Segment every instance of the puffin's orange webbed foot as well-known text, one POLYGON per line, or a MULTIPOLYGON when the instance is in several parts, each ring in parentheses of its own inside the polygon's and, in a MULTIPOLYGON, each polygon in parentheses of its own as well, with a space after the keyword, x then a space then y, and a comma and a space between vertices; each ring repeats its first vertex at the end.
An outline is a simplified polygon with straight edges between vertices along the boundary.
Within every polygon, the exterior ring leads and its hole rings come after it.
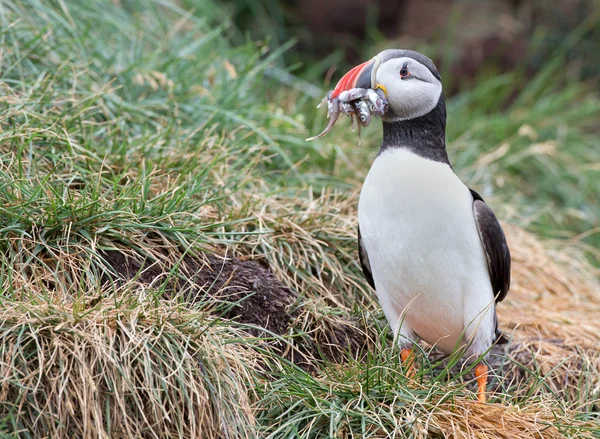
POLYGON ((405 367, 406 371, 406 375, 410 378, 414 377, 415 373, 414 362, 414 354, 412 348, 403 348, 400 354, 402 362, 405 367))
POLYGON ((478 400, 481 404, 486 402, 486 387, 487 383, 488 369, 487 365, 483 364, 484 363, 479 363, 475 368, 475 376, 477 380, 478 388, 478 400))

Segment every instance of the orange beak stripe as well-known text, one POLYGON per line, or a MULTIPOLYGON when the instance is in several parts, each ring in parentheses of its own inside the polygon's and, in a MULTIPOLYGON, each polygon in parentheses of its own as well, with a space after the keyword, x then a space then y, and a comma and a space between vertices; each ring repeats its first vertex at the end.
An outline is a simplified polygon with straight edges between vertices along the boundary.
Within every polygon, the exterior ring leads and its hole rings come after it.
POLYGON ((351 69, 348 73, 343 76, 337 84, 333 92, 331 97, 332 99, 336 98, 344 91, 354 88, 359 77, 362 72, 372 60, 369 60, 351 69))

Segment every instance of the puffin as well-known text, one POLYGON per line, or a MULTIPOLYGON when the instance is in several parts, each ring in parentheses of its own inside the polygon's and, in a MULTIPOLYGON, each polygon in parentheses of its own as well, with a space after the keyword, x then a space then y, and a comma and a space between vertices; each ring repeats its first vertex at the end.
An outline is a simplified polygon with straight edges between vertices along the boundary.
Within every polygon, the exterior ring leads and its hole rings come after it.
POLYGON ((334 98, 344 91, 359 88, 382 89, 388 101, 388 109, 382 117, 383 133, 381 147, 364 181, 358 204, 358 255, 366 280, 374 290, 399 346, 401 361, 411 374, 415 344, 421 339, 447 355, 461 350, 471 361, 478 361, 475 367, 478 401, 485 402, 488 371, 485 361, 492 345, 501 339, 495 307, 507 296, 510 285, 511 258, 504 232, 494 213, 477 192, 467 187, 454 172, 449 160, 445 143, 446 109, 440 74, 432 61, 423 54, 410 50, 384 50, 372 59, 353 68, 340 80, 333 91, 334 98))

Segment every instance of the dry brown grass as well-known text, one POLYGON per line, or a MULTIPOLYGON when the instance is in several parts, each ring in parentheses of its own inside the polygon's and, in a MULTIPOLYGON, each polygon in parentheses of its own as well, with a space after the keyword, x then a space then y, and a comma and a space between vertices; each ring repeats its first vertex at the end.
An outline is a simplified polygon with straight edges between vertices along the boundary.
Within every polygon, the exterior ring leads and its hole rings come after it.
POLYGON ((125 290, 120 296, 105 300, 92 310, 75 309, 69 305, 53 306, 33 302, 5 303, 0 313, 0 338, 2 342, 0 357, 0 412, 5 418, 18 420, 7 431, 25 433, 37 438, 79 437, 83 438, 232 437, 252 437, 250 430, 254 422, 251 406, 252 391, 245 386, 250 380, 249 371, 256 372, 259 368, 255 354, 241 344, 228 342, 240 335, 223 327, 207 325, 206 316, 166 303, 157 304, 146 300, 142 291, 138 291, 137 298, 128 297, 135 291, 125 290), (115 300, 129 302, 129 306, 114 308, 115 300))
POLYGON ((600 353, 598 338, 600 331, 600 290, 598 282, 598 270, 589 265, 575 248, 558 248, 556 243, 544 244, 532 235, 514 226, 505 226, 513 260, 511 291, 504 302, 498 308, 499 320, 503 329, 512 334, 516 347, 510 351, 509 357, 515 360, 515 373, 522 368, 518 363, 530 368, 537 368, 544 378, 545 383, 555 392, 588 409, 597 406, 600 386, 600 353))
MULTIPOLYGON (((432 417, 432 423, 435 427, 430 428, 445 437, 454 439, 462 438, 501 439, 524 438, 553 439, 565 438, 565 435, 554 424, 559 423, 571 424, 570 413, 566 412, 558 420, 556 407, 552 407, 548 402, 533 402, 525 406, 492 404, 482 405, 470 399, 468 400, 454 400, 440 405, 438 410, 434 411, 432 417)), ((594 436, 583 433, 578 437, 592 437, 594 436)), ((593 428, 591 422, 588 428, 593 428)))

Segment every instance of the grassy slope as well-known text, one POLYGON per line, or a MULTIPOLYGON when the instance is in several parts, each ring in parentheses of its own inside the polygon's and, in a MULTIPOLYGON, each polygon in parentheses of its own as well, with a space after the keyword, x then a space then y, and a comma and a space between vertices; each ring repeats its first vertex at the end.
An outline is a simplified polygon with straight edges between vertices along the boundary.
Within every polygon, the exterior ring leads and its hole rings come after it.
MULTIPOLYGON (((353 135, 340 128, 322 142, 307 144, 305 124, 314 133, 325 123, 301 80, 273 79, 279 52, 260 43, 232 47, 225 13, 207 1, 196 1, 192 13, 165 2, 47 2, 29 1, 0 4, 2 24, 0 186, 2 308, 0 312, 1 362, 0 410, 4 432, 31 437, 71 435, 110 437, 329 437, 386 437, 390 435, 453 432, 456 436, 487 428, 489 437, 515 436, 515 431, 544 429, 547 437, 592 436, 598 425, 591 412, 598 400, 599 364, 592 345, 599 326, 590 319, 600 308, 594 273, 572 241, 553 252, 514 226, 508 229, 516 262, 514 290, 500 317, 510 329, 523 325, 515 334, 523 351, 533 350, 541 361, 523 366, 528 372, 521 383, 505 383, 492 408, 477 407, 460 377, 452 379, 424 363, 418 380, 409 382, 399 370, 397 356, 378 307, 357 266, 354 237, 357 190, 377 146, 376 124, 365 132, 363 145, 357 149, 353 135), (300 319, 318 322, 316 330, 326 332, 335 319, 353 319, 365 333, 370 357, 341 366, 322 364, 310 375, 267 349, 240 326, 216 318, 209 311, 220 305, 209 301, 190 306, 181 297, 163 298, 169 280, 152 284, 110 282, 102 251, 115 250, 147 258, 177 277, 177 261, 206 249, 264 260, 283 281, 302 293, 300 319), (526 339, 538 335, 565 340, 559 345, 526 339)), ((551 64, 507 110, 498 108, 518 76, 493 79, 448 103, 450 151, 459 174, 486 195, 503 218, 548 234, 560 226, 571 236, 598 224, 599 156, 592 125, 600 114, 600 100, 578 82, 552 83, 560 66, 551 64)), ((288 344, 301 343, 306 334, 297 334, 288 344)), ((512 368, 520 368, 518 355, 509 361, 512 368)))

